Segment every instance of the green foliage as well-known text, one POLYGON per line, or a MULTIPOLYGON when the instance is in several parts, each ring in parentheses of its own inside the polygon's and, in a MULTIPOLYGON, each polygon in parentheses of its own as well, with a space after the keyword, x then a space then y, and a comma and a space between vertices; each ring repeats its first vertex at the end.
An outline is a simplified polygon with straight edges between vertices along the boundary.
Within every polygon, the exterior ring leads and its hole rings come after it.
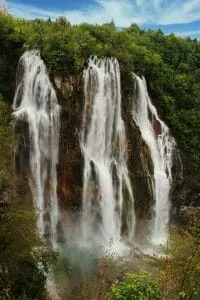
POLYGON ((28 201, 27 185, 19 178, 14 177, 13 167, 12 163, 13 159, 13 133, 11 121, 11 112, 6 103, 2 101, 3 97, 0 95, 0 157, 0 244, 0 299, 45 299, 45 288, 46 276, 44 272, 48 272, 49 266, 51 263, 52 256, 37 236, 36 227, 36 217, 28 201))
POLYGON ((0 161, 0 180, 4 181, 9 179, 10 177, 11 149, 12 139, 11 122, 11 116, 10 111, 7 105, 3 102, 3 98, 0 93, 0 143, 0 154, 1 152, 0 161))
MULTIPOLYGON (((90 55, 105 56, 115 56, 119 60, 121 72, 122 92, 123 90, 122 107, 128 109, 127 103, 132 96, 133 86, 132 72, 145 76, 152 99, 158 109, 161 116, 167 123, 176 139, 181 150, 184 165, 185 179, 181 201, 186 204, 191 203, 190 195, 191 191, 198 199, 200 184, 200 141, 199 137, 200 127, 200 42, 196 40, 185 39, 177 37, 173 34, 166 36, 160 31, 143 31, 134 23, 128 28, 118 30, 113 23, 101 25, 82 24, 73 26, 63 17, 59 17, 56 21, 36 19, 32 20, 15 19, 10 15, 0 14, 0 133, 0 220, 2 227, 0 253, 7 253, 5 270, 9 269, 10 274, 4 273, 6 277, 4 290, 8 292, 20 290, 19 294, 22 300, 22 290, 28 296, 28 287, 23 287, 27 283, 20 271, 24 274, 33 274, 27 279, 35 285, 38 278, 41 283, 41 296, 43 291, 44 278, 36 264, 36 259, 30 254, 33 247, 37 247, 38 243, 35 233, 35 219, 29 209, 21 207, 21 201, 25 187, 19 185, 16 192, 16 179, 13 178, 12 155, 13 138, 12 134, 10 110, 5 103, 11 104, 13 97, 17 64, 20 56, 27 49, 39 49, 48 69, 51 78, 54 83, 58 78, 62 82, 68 81, 70 93, 63 101, 63 111, 74 117, 76 111, 73 97, 80 97, 81 93, 73 96, 73 89, 77 83, 81 86, 82 71, 90 55), (17 250, 14 254, 15 270, 11 266, 12 257, 15 246, 17 250), (22 282, 17 284, 19 289, 14 286, 15 278, 22 282)), ((181 262, 177 260, 176 266, 180 266, 187 258, 185 253, 181 262)), ((126 278, 124 284, 130 279, 126 278)), ((4 292, 3 297, 7 297, 4 292)))
POLYGON ((0 240, 0 266, 1 270, 0 275, 0 297, 7 297, 9 299, 20 299, 25 296, 25 299, 44 299, 45 293, 46 293, 45 288, 46 277, 43 270, 43 263, 45 252, 45 250, 38 238, 36 232, 34 232, 35 224, 35 219, 33 214, 27 206, 17 205, 11 202, 12 206, 7 209, 7 215, 4 219, 1 225, 0 240), (37 251, 33 247, 37 247, 37 251))
POLYGON ((200 128, 199 114, 200 102, 200 43, 196 40, 185 39, 177 37, 173 34, 166 36, 160 31, 143 31, 136 24, 132 24, 128 29, 117 30, 113 22, 99 26, 87 24, 71 26, 67 20, 62 16, 56 21, 37 19, 28 21, 14 18, 0 14, 0 37, 1 41, 0 58, 0 91, 11 103, 13 94, 16 67, 19 57, 24 50, 35 48, 40 50, 52 78, 58 77, 68 79, 80 77, 85 64, 90 55, 107 56, 114 56, 118 58, 121 69, 121 78, 124 94, 123 101, 132 94, 133 84, 131 72, 135 72, 146 77, 151 96, 163 117, 171 129, 181 149, 185 166, 185 174, 189 183, 194 182, 191 178, 199 176, 200 162, 200 144, 198 136, 200 128))
POLYGON ((111 292, 106 299, 111 300, 152 300, 161 299, 158 284, 152 280, 146 272, 141 273, 137 274, 131 274, 129 273, 125 275, 125 277, 124 281, 117 284, 113 285, 111 292))
POLYGON ((191 225, 184 230, 179 230, 175 229, 171 230, 170 235, 169 245, 168 252, 168 256, 160 259, 161 264, 159 269, 160 275, 160 286, 162 293, 163 299, 174 299, 197 300, 200 298, 200 284, 199 280, 200 276, 200 250, 199 227, 199 221, 193 220, 191 225))

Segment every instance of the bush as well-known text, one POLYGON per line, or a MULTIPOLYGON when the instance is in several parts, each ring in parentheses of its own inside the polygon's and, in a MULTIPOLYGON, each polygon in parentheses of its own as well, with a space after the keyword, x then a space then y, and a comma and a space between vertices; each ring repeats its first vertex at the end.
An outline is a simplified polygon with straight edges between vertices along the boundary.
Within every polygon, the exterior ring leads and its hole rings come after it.
POLYGON ((38 236, 36 226, 36 215, 29 203, 28 183, 19 176, 13 174, 13 166, 12 162, 13 158, 13 134, 11 122, 11 111, 8 106, 4 101, 0 93, 0 299, 7 299, 20 300, 35 299, 39 300, 46 299, 46 276, 53 262, 53 255, 42 242, 38 236))
POLYGON ((123 282, 113 285, 111 292, 106 299, 111 300, 144 300, 146 299, 151 300, 161 299, 159 289, 157 283, 152 280, 146 272, 142 272, 138 274, 133 274, 127 273, 123 282))
POLYGON ((199 282, 200 274, 200 229, 199 214, 197 209, 197 214, 196 216, 190 211, 191 216, 188 216, 188 222, 187 227, 184 231, 183 229, 171 228, 170 233, 170 238, 168 246, 168 256, 160 259, 161 264, 160 267, 160 288, 162 292, 163 299, 175 299, 196 300, 200 300, 200 280, 199 282))

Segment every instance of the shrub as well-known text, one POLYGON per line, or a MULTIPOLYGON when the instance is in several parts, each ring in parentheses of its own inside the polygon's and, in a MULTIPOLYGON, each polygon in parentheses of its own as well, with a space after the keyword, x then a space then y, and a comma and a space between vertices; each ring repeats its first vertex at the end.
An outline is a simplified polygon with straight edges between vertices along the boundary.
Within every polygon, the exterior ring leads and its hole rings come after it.
POLYGON ((126 273, 124 281, 114 285, 113 286, 110 293, 107 298, 109 300, 148 300, 154 300, 161 299, 158 284, 150 278, 150 277, 147 272, 142 272, 138 274, 134 274, 126 273))

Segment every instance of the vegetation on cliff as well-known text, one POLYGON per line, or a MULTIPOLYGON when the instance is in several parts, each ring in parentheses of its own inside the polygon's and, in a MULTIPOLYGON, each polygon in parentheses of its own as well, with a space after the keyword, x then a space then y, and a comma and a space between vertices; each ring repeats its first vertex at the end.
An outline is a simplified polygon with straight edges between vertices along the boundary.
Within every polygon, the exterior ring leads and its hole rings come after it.
POLYGON ((7 105, 3 100, 2 96, 0 95, 0 157, 0 246, 0 299, 44 299, 46 292, 45 287, 46 277, 43 271, 48 272, 48 264, 51 258, 50 254, 38 237, 35 224, 35 216, 32 205, 30 205, 29 194, 26 183, 21 177, 14 174, 13 157, 13 150, 14 142, 11 116, 11 112, 7 105))
POLYGON ((97 25, 84 24, 72 26, 63 16, 56 21, 36 19, 30 21, 19 19, 15 19, 11 16, 0 15, 0 37, 1 41, 0 58, 0 90, 7 102, 11 103, 14 87, 16 66, 20 55, 25 49, 39 49, 45 61, 52 79, 59 78, 70 81, 75 90, 78 83, 75 79, 80 78, 85 64, 90 55, 105 56, 115 56, 119 61, 121 69, 122 89, 126 97, 122 99, 125 105, 127 95, 132 93, 133 83, 131 71, 146 77, 149 90, 153 100, 159 109, 160 113, 170 128, 178 143, 184 164, 185 191, 182 195, 182 204, 197 204, 199 200, 198 195, 199 186, 198 182, 200 166, 200 143, 199 139, 200 121, 200 42, 196 40, 185 39, 177 37, 173 34, 166 36, 160 31, 144 31, 134 24, 128 28, 117 30, 112 22, 101 26, 97 25), (191 194, 191 190, 196 191, 191 194))
MULTIPOLYGON (((71 123, 70 128, 73 128, 73 134, 80 123, 80 108, 82 104, 80 87, 83 69, 90 55, 105 56, 115 56, 119 61, 121 69, 121 76, 123 95, 122 106, 126 107, 132 94, 133 87, 132 72, 145 76, 151 96, 160 113, 172 131, 180 149, 184 168, 184 177, 182 185, 177 192, 177 201, 179 205, 199 205, 200 139, 199 141, 200 122, 200 42, 196 40, 184 39, 172 35, 166 36, 160 31, 144 31, 134 24, 127 28, 119 30, 111 23, 100 26, 87 24, 72 27, 64 18, 60 18, 56 21, 38 19, 29 21, 20 19, 16 19, 9 15, 0 14, 0 95, 0 171, 0 223, 1 227, 0 238, 0 298, 7 299, 43 299, 45 295, 45 277, 43 273, 38 267, 38 261, 46 266, 45 251, 37 237, 33 209, 29 202, 27 187, 24 181, 14 175, 11 163, 13 159, 12 152, 13 140, 9 105, 12 103, 15 85, 16 69, 20 55, 27 49, 39 49, 46 64, 53 83, 58 87, 58 95, 61 99, 63 117, 66 122, 61 130, 61 138, 65 128, 71 123), (38 251, 36 257, 33 251, 36 246, 38 251), (68 91, 67 95, 63 95, 62 89, 68 91), (26 206, 24 203, 25 193, 27 197, 26 206), (80 106, 76 105, 79 100, 80 106)), ((176 237, 176 242, 169 246, 174 258, 161 260, 158 269, 162 271, 158 278, 152 277, 158 281, 164 299, 176 299, 171 297, 179 297, 179 299, 198 299, 200 291, 199 284, 196 280, 199 276, 199 237, 196 231, 199 227, 199 223, 193 227, 191 232, 185 232, 180 235, 184 240, 184 248, 180 241, 180 237, 176 237), (170 289, 165 283, 171 280, 170 289)), ((75 146, 70 129, 68 133, 70 161, 77 163, 77 157, 74 153, 79 147, 77 141, 75 146)), ((111 291, 111 299, 117 299, 118 295, 128 283, 126 277, 124 283, 119 283, 119 286, 111 291)), ((100 288, 105 282, 106 286, 104 296, 113 283, 113 278, 107 282, 103 274, 100 278, 100 288)), ((158 285, 149 281, 156 293, 158 285)), ((97 299, 103 299, 100 293, 97 289, 97 299)), ((131 276, 131 284, 135 285, 135 277, 131 276)), ((77 171, 77 181, 80 181, 81 174, 77 171)), ((138 289, 142 288, 143 281, 138 283, 138 289)), ((69 192, 65 187, 64 191, 68 196, 69 192)), ((125 119, 127 109, 123 112, 125 119)), ((64 140, 63 147, 67 146, 64 140)))

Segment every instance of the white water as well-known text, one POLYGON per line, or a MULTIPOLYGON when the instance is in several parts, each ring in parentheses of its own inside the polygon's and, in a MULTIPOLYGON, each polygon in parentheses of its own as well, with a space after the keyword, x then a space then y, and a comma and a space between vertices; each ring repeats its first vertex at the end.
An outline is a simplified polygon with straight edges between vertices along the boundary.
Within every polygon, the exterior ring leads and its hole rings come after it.
POLYGON ((28 123, 29 133, 29 146, 30 150, 29 157, 29 168, 30 172, 29 177, 33 200, 35 208, 38 214, 38 225, 39 233, 47 238, 47 240, 55 247, 57 234, 57 225, 59 217, 57 194, 57 177, 56 166, 58 162, 59 132, 59 116, 60 108, 58 104, 56 94, 52 86, 48 77, 45 65, 37 51, 27 51, 20 59, 18 67, 17 86, 15 94, 13 106, 16 122, 23 120, 28 123))
POLYGON ((105 245, 111 241, 112 246, 119 248, 122 235, 128 239, 132 239, 134 232, 134 224, 135 220, 134 211, 134 201, 128 173, 127 162, 127 146, 124 123, 121 116, 121 100, 120 71, 118 62, 115 58, 107 59, 99 59, 95 58, 89 58, 88 68, 84 72, 84 85, 85 101, 83 121, 81 136, 81 146, 84 157, 84 177, 83 200, 83 239, 86 245, 91 244, 97 244, 101 243, 105 245))
POLYGON ((154 170, 152 181, 155 205, 154 209, 155 216, 153 220, 153 223, 151 239, 154 244, 165 244, 167 241, 167 227, 169 220, 170 203, 169 199, 169 195, 172 183, 172 169, 174 152, 176 147, 176 143, 174 139, 170 134, 169 129, 163 121, 158 116, 156 108, 152 103, 148 93, 145 79, 134 75, 136 82, 136 91, 137 95, 134 102, 132 114, 135 122, 139 127, 143 139, 149 148, 154 170))

